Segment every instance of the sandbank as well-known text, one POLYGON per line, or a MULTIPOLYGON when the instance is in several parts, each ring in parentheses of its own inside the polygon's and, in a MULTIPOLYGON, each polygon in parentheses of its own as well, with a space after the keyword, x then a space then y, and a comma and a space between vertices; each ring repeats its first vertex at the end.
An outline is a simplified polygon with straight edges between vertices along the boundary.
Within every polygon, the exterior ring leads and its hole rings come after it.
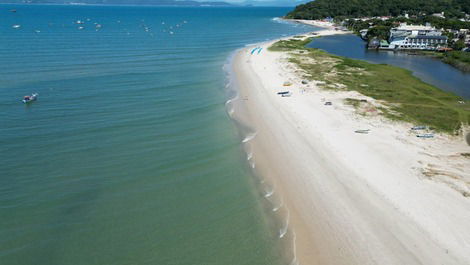
MULTIPOLYGON (((288 61, 289 55, 285 52, 272 52, 267 49, 274 41, 244 48, 235 55, 232 66, 240 96, 231 102, 236 109, 231 115, 251 128, 257 135, 245 143, 250 151, 249 160, 256 173, 268 179, 288 210, 290 219, 289 228, 295 235, 296 257, 292 263, 305 264, 382 264, 470 264, 470 198, 465 194, 470 194, 470 160, 459 154, 470 150, 462 138, 439 134, 431 139, 418 139, 410 131, 411 124, 390 121, 382 117, 364 117, 355 113, 352 107, 344 103, 345 98, 366 98, 355 91, 336 92, 323 90, 312 81, 302 85, 301 70, 288 61), (282 97, 276 93, 287 90, 293 94, 288 97, 282 97), (366 129, 370 130, 369 134, 354 133, 366 129), (252 51, 257 47, 262 48, 260 53, 252 51)), ((330 28, 316 32, 316 36, 348 33, 330 28)))

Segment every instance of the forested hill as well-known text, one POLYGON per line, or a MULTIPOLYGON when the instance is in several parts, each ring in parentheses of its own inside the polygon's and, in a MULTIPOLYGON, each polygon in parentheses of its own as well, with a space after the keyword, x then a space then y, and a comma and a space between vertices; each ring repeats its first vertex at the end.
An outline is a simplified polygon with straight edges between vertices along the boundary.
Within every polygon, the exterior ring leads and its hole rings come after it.
POLYGON ((461 17, 463 12, 470 14, 470 0, 318 0, 304 4, 299 5, 291 12, 286 15, 287 18, 302 19, 320 19, 328 17, 336 18, 337 17, 342 17, 346 18, 351 17, 386 16, 395 16, 407 13, 411 15, 428 14, 445 12, 446 17, 461 17))

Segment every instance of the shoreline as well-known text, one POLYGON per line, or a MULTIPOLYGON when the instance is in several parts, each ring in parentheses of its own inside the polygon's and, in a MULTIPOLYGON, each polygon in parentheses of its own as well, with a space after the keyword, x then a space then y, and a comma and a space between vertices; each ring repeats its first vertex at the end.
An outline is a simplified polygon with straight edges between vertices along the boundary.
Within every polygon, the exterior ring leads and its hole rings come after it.
MULTIPOLYGON (((422 176, 421 168, 433 165, 442 153, 448 154, 459 148, 457 140, 441 135, 434 140, 437 144, 430 147, 425 140, 415 143, 405 137, 403 130, 407 125, 394 123, 380 118, 368 119, 355 114, 351 107, 342 104, 340 93, 347 93, 357 97, 357 92, 340 92, 322 91, 313 83, 302 85, 298 69, 287 61, 289 56, 284 52, 271 52, 266 49, 276 40, 244 48, 237 52, 232 63, 233 70, 240 96, 233 102, 235 110, 233 118, 251 126, 255 133, 251 140, 243 143, 251 151, 249 161, 256 173, 268 179, 280 196, 289 213, 289 229, 293 231, 297 257, 293 259, 300 264, 463 264, 470 263, 470 255, 466 251, 470 246, 470 232, 468 228, 470 221, 469 200, 444 183, 422 176), (374 130, 373 134, 367 135, 351 134, 354 130, 367 127, 374 130), (292 97, 281 97, 275 93, 282 90, 293 91, 292 97), (335 104, 331 108, 325 107, 321 100, 327 99, 335 104), (263 49, 258 55, 249 53, 257 46, 263 49), (450 143, 450 147, 441 150, 441 145, 450 143), (292 83, 290 87, 282 87, 285 81, 292 83)), ((320 36, 344 33, 331 29, 318 32, 320 36)))
MULTIPOLYGON (((327 21, 313 20, 294 19, 284 19, 283 17, 283 20, 288 21, 295 23, 298 23, 311 26, 318 27, 330 30, 335 30, 335 28, 339 28, 335 26, 334 23, 328 22, 327 21)), ((354 32, 349 31, 348 32, 352 34, 354 32)), ((335 35, 333 34, 326 34, 329 35, 335 35)))

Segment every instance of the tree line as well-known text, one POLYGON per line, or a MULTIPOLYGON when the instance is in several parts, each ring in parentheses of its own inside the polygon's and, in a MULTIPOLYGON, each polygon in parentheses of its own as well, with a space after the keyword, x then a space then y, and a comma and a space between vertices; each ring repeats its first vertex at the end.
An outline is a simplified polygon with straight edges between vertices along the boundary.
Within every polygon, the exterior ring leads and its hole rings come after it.
POLYGON ((355 17, 391 16, 397 16, 407 14, 417 16, 427 14, 439 13, 444 12, 445 16, 451 18, 461 18, 466 14, 470 14, 470 0, 317 0, 309 3, 299 5, 292 11, 286 15, 286 18, 297 19, 323 19, 328 17, 345 19, 355 17))

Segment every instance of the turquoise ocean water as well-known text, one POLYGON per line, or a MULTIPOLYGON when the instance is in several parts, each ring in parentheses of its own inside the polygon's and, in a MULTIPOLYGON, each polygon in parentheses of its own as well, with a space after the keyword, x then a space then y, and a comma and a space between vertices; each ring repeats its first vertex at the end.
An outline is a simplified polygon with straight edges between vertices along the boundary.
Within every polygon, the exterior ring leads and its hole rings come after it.
POLYGON ((312 30, 304 26, 276 22, 272 18, 287 13, 287 8, 201 8, 17 5, 0 5, 0 265, 134 264, 257 264, 284 264, 292 258, 283 253, 279 230, 249 169, 240 142, 243 136, 238 133, 225 108, 227 78, 223 67, 232 51, 247 44, 312 30), (39 92, 39 100, 30 106, 19 102, 23 95, 39 92))

